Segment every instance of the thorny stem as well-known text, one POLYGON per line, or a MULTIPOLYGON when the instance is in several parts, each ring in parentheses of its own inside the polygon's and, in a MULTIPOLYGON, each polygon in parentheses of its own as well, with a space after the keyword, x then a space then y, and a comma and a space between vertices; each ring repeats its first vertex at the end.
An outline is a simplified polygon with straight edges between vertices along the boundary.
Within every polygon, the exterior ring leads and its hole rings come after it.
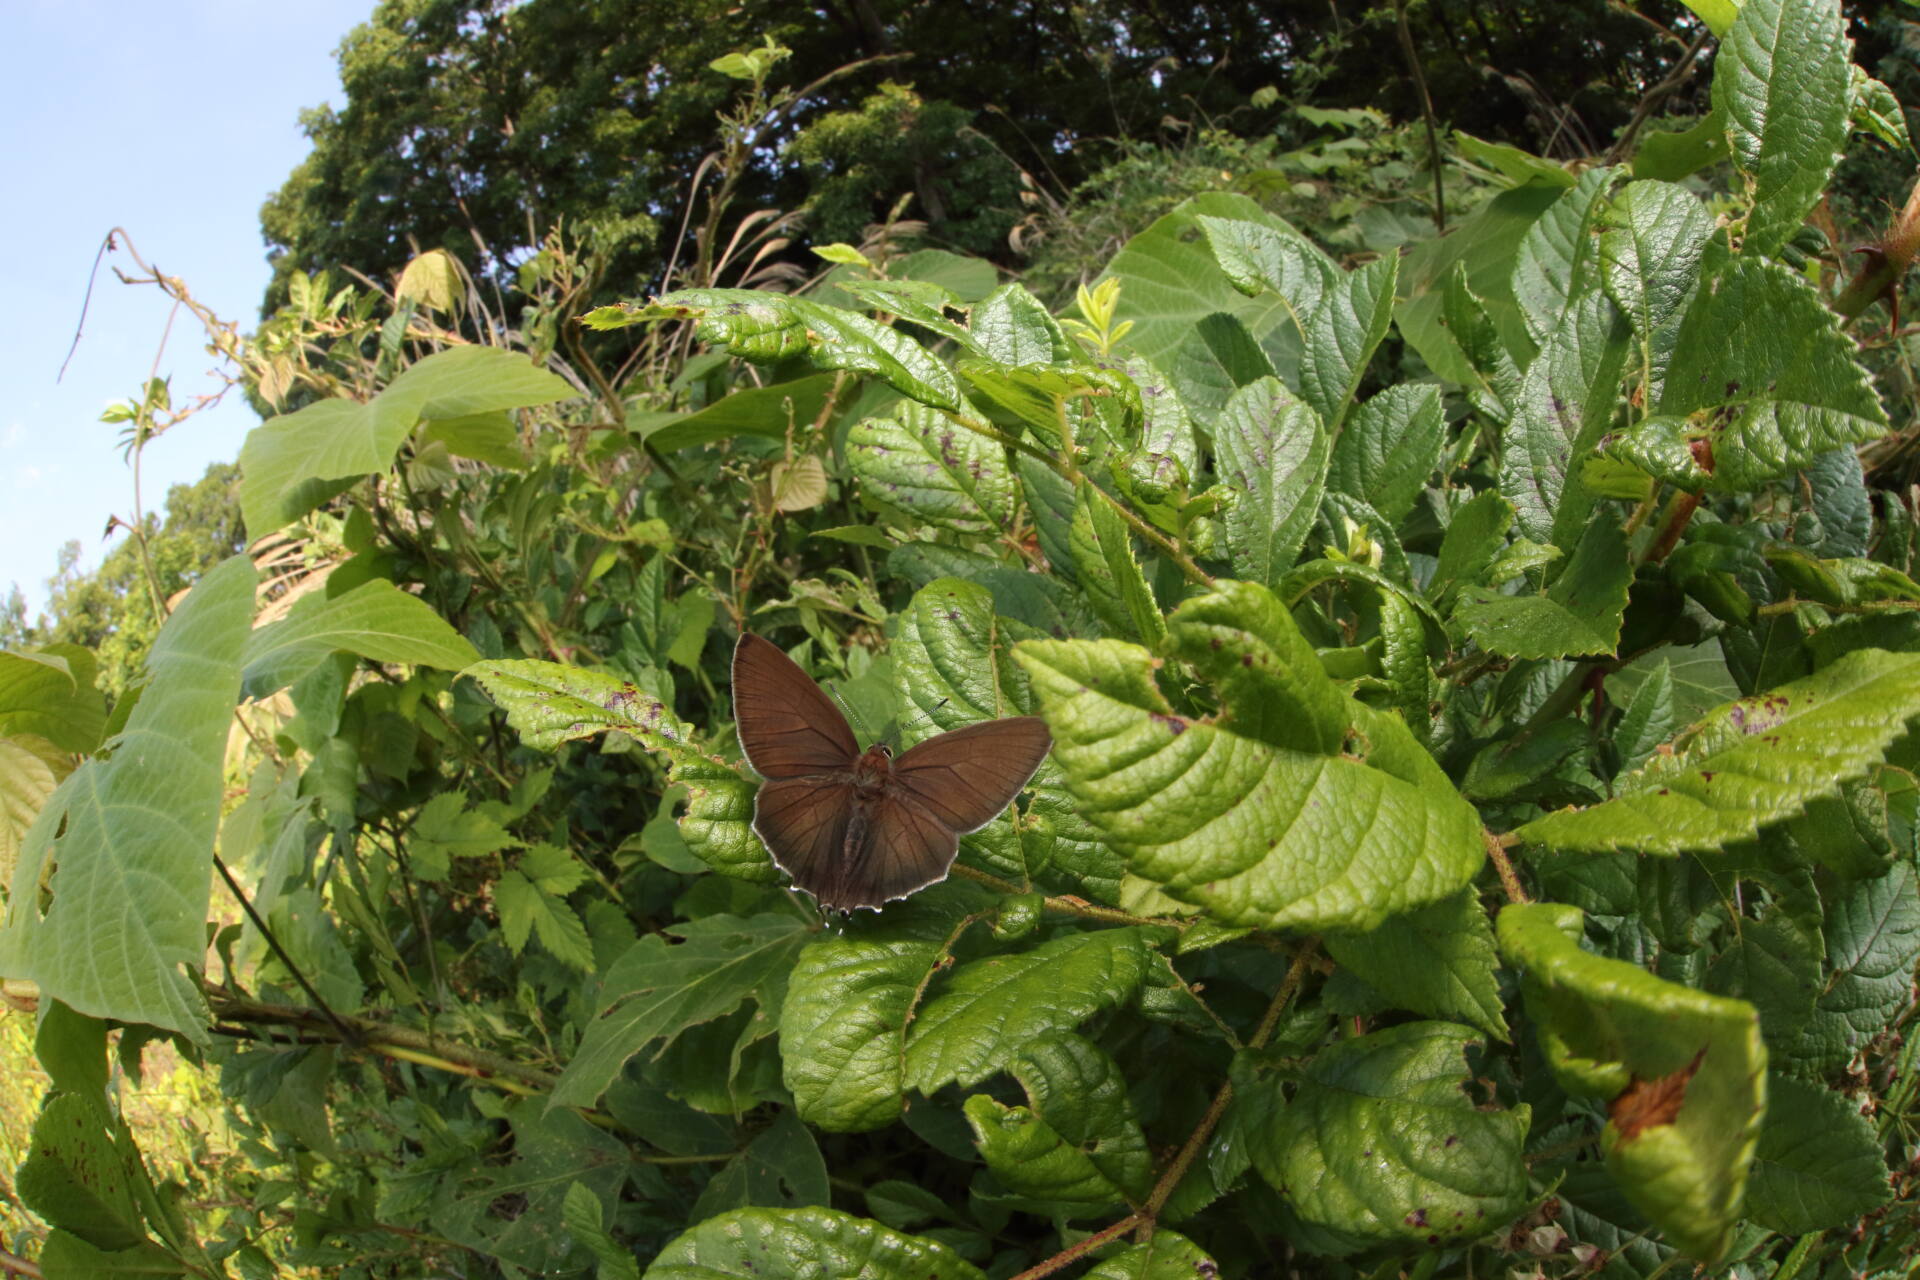
MULTIPOLYGON (((1137 1216, 1143 1220, 1140 1226, 1149 1234, 1159 1215, 1217 1126, 1233 1096, 1232 1082, 1222 1084, 1201 1121, 1160 1179, 1137 1216)), ((1300 944, 1287 973, 1247 1047, 1255 1051, 1264 1047, 1297 991, 1318 948, 1318 938, 1308 938, 1300 944)))
POLYGON ((1038 1280, 1063 1268, 1142 1223, 1142 1215, 1135 1213, 1130 1215, 1052 1256, 1033 1267, 1014 1276, 1011 1280, 1038 1280))
POLYGON ((410 1028, 352 1015, 324 1014, 318 1009, 217 996, 212 997, 213 1012, 220 1020, 242 1024, 282 1024, 307 1030, 347 1027, 357 1044, 391 1057, 403 1057, 394 1050, 410 1051, 405 1060, 495 1083, 519 1093, 551 1092, 558 1077, 502 1056, 410 1028))
POLYGON ((1520 882, 1512 863, 1507 854, 1506 845, 1500 837, 1482 828, 1481 833, 1489 860, 1495 868, 1496 874, 1509 901, 1520 905, 1533 901, 1520 882))
MULTIPOLYGON (((1162 925, 1177 928, 1187 928, 1195 921, 1168 917, 1142 917, 1114 908, 1099 906, 1073 895, 1054 895, 1043 898, 1043 907, 1048 910, 1108 923, 1128 925, 1162 925)), ((972 867, 957 863, 952 868, 952 874, 976 881, 1009 897, 1027 892, 1018 885, 972 867)))

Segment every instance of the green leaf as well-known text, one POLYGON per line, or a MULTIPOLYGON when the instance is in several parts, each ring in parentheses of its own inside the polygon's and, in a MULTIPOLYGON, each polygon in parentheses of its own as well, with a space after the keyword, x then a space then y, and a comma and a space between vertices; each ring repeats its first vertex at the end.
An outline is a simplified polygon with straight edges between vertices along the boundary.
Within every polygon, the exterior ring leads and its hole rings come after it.
POLYGON ((147 1239, 131 1173, 96 1107, 87 1099, 71 1092, 51 1093, 33 1126, 31 1147, 15 1178, 21 1201, 48 1224, 72 1232, 97 1249, 113 1251, 133 1248, 147 1239))
POLYGON ((561 1221, 571 1236, 595 1256, 600 1265, 596 1280, 641 1280, 638 1262, 631 1252, 616 1242, 604 1226, 603 1209, 600 1200, 585 1183, 574 1181, 568 1187, 562 1203, 561 1221))
POLYGON ((1388 254, 1341 277, 1309 320, 1299 379, 1302 397, 1315 411, 1330 432, 1339 432, 1368 364, 1391 324, 1399 260, 1398 254, 1388 254))
POLYGON ((977 304, 969 320, 969 329, 976 352, 1000 364, 1012 367, 1031 365, 1052 365, 1070 362, 1077 353, 1056 321, 1041 302, 1019 283, 1001 286, 977 304))
POLYGON ((1073 582, 1073 568, 1070 539, 1076 491, 1072 483, 1039 460, 1023 454, 1015 454, 1015 463, 1025 504, 1031 516, 1040 548, 1054 572, 1073 582))
POLYGON ((440 419, 422 423, 418 435, 418 446, 423 450, 437 444, 453 455, 485 462, 504 469, 518 470, 526 468, 527 459, 520 446, 518 427, 505 410, 461 417, 440 419))
POLYGON ((1528 228, 1518 247, 1514 269, 1513 289, 1534 342, 1543 345, 1593 283, 1596 221, 1606 207, 1606 195, 1620 175, 1616 169, 1604 167, 1589 169, 1528 228))
POLYGON ((459 673, 475 680, 506 713, 509 723, 530 748, 551 751, 568 741, 609 731, 620 731, 652 750, 687 747, 692 732, 664 704, 629 681, 599 672, 536 660, 503 660, 478 662, 459 673))
POLYGON ((90 760, 66 780, 42 810, 22 849, 0 941, 0 973, 39 983, 43 998, 59 999, 80 1012, 161 1026, 203 1043, 207 1011, 198 987, 180 969, 198 970, 206 955, 210 864, 223 793, 223 762, 240 681, 240 657, 252 616, 256 576, 247 558, 236 555, 207 572, 163 625, 146 662, 149 679, 111 758, 90 760), (41 877, 50 865, 52 903, 43 916, 38 910, 41 877))
POLYGON ((1263 377, 1276 376, 1275 364, 1241 320, 1225 312, 1217 312, 1199 319, 1170 355, 1164 357, 1170 378, 1184 404, 1205 422, 1216 420, 1233 392, 1263 377))
POLYGON ((1102 1048, 1070 1030, 1045 1031, 1020 1048, 1009 1069, 1023 1087, 1033 1114, 1096 1169, 1101 1178, 1131 1204, 1144 1201, 1153 1184, 1154 1160, 1137 1120, 1122 1069, 1102 1048))
POLYGON ((0 884, 10 884, 26 836, 39 812, 74 766, 71 757, 38 735, 0 736, 0 884))
POLYGON ((1774 1073, 1767 1084, 1768 1106, 1746 1194, 1745 1216, 1773 1231, 1794 1235, 1852 1224, 1891 1199, 1882 1143, 1874 1127, 1852 1100, 1813 1083, 1774 1073))
POLYGON ((1336 962, 1364 980, 1399 1007, 1428 1016, 1473 1025, 1503 1040, 1509 1038, 1499 993, 1493 932, 1485 911, 1472 893, 1464 892, 1439 903, 1387 919, 1379 928, 1364 934, 1329 934, 1322 940, 1336 962))
POLYGON ((1716 106, 1690 128, 1676 132, 1654 132, 1645 136, 1633 158, 1632 171, 1636 179, 1676 183, 1728 158, 1730 151, 1724 113, 1716 106))
POLYGON ((1353 1244, 1407 1241, 1431 1246, 1474 1239, 1500 1227, 1524 1208, 1529 1191, 1522 1150, 1531 1111, 1524 1105, 1508 1110, 1479 1110, 1465 1090, 1471 1077, 1465 1053, 1480 1041, 1469 1029, 1442 1022, 1416 1022, 1333 1044, 1310 1059, 1289 1101, 1278 1078, 1265 1082, 1241 1124, 1256 1168, 1303 1220, 1353 1244))
POLYGON ((1604 507, 1597 512, 1567 566, 1545 593, 1504 595, 1484 588, 1467 588, 1455 610, 1455 618, 1482 649, 1502 656, 1533 659, 1612 654, 1619 645, 1621 625, 1634 572, 1625 535, 1613 510, 1604 507))
POLYGON ((1318 512, 1329 465, 1330 447, 1319 417, 1309 405, 1291 395, 1277 379, 1264 378, 1235 393, 1214 428, 1220 473, 1238 498, 1224 518, 1235 571, 1245 579, 1271 586, 1292 566, 1318 512))
POLYGON ((842 936, 821 937, 804 946, 794 963, 781 1013, 780 1038, 784 1080, 804 1121, 829 1132, 857 1132, 885 1126, 900 1116, 904 1086, 904 1043, 908 1015, 915 1000, 948 953, 942 944, 954 922, 934 914, 915 902, 873 921, 857 917, 842 936))
POLYGON ((1524 370, 1512 417, 1501 436, 1500 490, 1514 506, 1521 532, 1536 541, 1569 547, 1577 530, 1585 524, 1592 500, 1581 479, 1580 466, 1605 435, 1619 399, 1618 385, 1627 349, 1628 325, 1604 293, 1594 287, 1576 296, 1543 340, 1538 354, 1524 370))
POLYGON ((27 651, 0 651, 0 735, 34 735, 69 753, 87 753, 99 746, 106 722, 105 700, 95 688, 96 661, 92 652, 79 646, 62 644, 27 651))
POLYGON ((1680 312, 1698 281, 1701 263, 1714 222, 1694 194, 1677 184, 1643 181, 1627 183, 1603 215, 1605 225, 1598 242, 1605 291, 1627 319, 1640 346, 1640 368, 1643 378, 1652 372, 1651 338, 1680 312))
POLYGON ((1129 528, 1106 495, 1089 484, 1078 486, 1070 540, 1070 551, 1076 575, 1095 614, 1112 629, 1154 644, 1164 635, 1165 623, 1136 557, 1129 528))
POLYGON ((1028 1106, 1008 1106, 985 1094, 970 1095, 963 1108, 982 1158, 1019 1207, 1069 1220, 1105 1215, 1125 1200, 1120 1190, 1095 1167, 1088 1156, 1058 1133, 1028 1106))
POLYGON ((653 320, 694 320, 697 339, 728 349, 733 354, 760 364, 801 356, 822 370, 842 369, 875 377, 911 399, 939 409, 958 410, 961 406, 960 389, 951 371, 910 338, 867 317, 799 297, 736 289, 691 289, 664 294, 645 307, 601 308, 584 319, 587 324, 603 328, 653 320))
POLYGON ((243 654, 245 694, 257 700, 298 680, 332 653, 345 650, 379 663, 402 663, 457 671, 479 660, 480 654, 421 600, 383 579, 374 578, 333 599, 317 591, 298 600, 283 619, 250 633, 243 654))
POLYGON ((1866 1045, 1885 1030, 1909 999, 1915 963, 1920 961, 1920 901, 1916 901, 1913 870, 1903 862, 1880 878, 1860 881, 1833 895, 1826 905, 1822 929, 1825 938, 1827 972, 1811 1016, 1791 1056, 1796 1069, 1820 1071, 1842 1068, 1866 1045))
POLYGON ((1805 281, 1781 265, 1741 257, 1699 290, 1680 324, 1656 412, 1608 444, 1606 453, 1634 464, 1657 479, 1695 491, 1746 492, 1807 467, 1823 452, 1876 439, 1889 429, 1885 412, 1837 319, 1805 281))
POLYGON ((1564 186, 1531 183, 1502 192, 1452 227, 1447 235, 1411 245, 1401 266, 1400 292, 1405 296, 1395 315, 1400 332, 1436 373, 1447 380, 1471 386, 1480 384, 1492 365, 1475 366, 1490 352, 1471 355, 1464 345, 1452 326, 1460 319, 1459 307, 1471 297, 1496 348, 1524 365, 1533 346, 1515 298, 1512 278, 1515 248, 1533 222, 1564 194, 1564 186))
POLYGON ((1455 144, 1467 159, 1496 171, 1516 185, 1537 182, 1563 187, 1573 186, 1577 176, 1561 165, 1511 145, 1488 141, 1456 129, 1451 132, 1455 144))
POLYGON ((493 894, 504 938, 513 954, 520 955, 532 930, 537 930, 541 944, 558 959, 576 969, 590 972, 593 967, 593 951, 585 926, 578 915, 559 897, 531 882, 519 869, 509 869, 494 883, 493 894))
POLYGON ((577 394, 567 381, 536 366, 521 353, 470 344, 441 351, 411 365, 368 402, 331 399, 271 419, 250 432, 242 448, 240 498, 244 523, 250 537, 258 538, 287 524, 342 487, 337 482, 388 469, 401 445, 421 420, 452 419, 561 401, 577 394))
POLYGON ((1753 206, 1748 218, 1742 253, 1758 256, 1774 252, 1792 235, 1825 191, 1849 131, 1851 72, 1848 46, 1839 7, 1828 0, 1745 0, 1714 61, 1712 106, 1723 114, 1735 164, 1751 183, 1753 206))
POLYGON ((425 880, 446 880, 454 857, 484 857, 520 844, 496 819, 472 806, 464 791, 450 790, 435 794, 415 816, 408 848, 414 873, 425 880))
POLYGON ((1436 602, 1444 603, 1449 594, 1461 587, 1480 583, 1507 545, 1507 533, 1513 522, 1513 506, 1497 492, 1489 490, 1477 495, 1455 512, 1441 543, 1429 593, 1436 602))
POLYGON ((958 966, 940 991, 917 1012, 906 1041, 906 1083, 927 1094, 947 1083, 971 1085, 1006 1067, 1012 1055, 1044 1032, 1074 1027, 1098 1011, 1128 1002, 1145 977, 1149 952, 1145 932, 1133 927, 1062 936, 1027 952, 983 958, 958 966))
POLYGON ((1015 507, 1014 481, 1002 447, 921 405, 901 404, 895 417, 862 419, 848 436, 847 457, 866 499, 903 515, 913 524, 922 523, 966 533, 997 533, 1011 528, 1015 507))
POLYGON ((659 452, 672 452, 701 446, 743 435, 785 441, 789 432, 820 419, 836 386, 836 374, 818 374, 762 387, 751 387, 735 391, 695 412, 676 416, 672 415, 643 427, 639 433, 648 445, 659 452))
POLYGON ((738 1210, 707 1220, 676 1238, 652 1261, 644 1280, 810 1280, 815 1277, 846 1277, 861 1280, 984 1280, 984 1274, 939 1243, 903 1234, 871 1221, 826 1208, 778 1209, 755 1208, 738 1210))
POLYGON ((1085 1274, 1082 1280, 1199 1280, 1220 1274, 1218 1264, 1190 1240, 1177 1232, 1159 1226, 1148 1242, 1131 1246, 1105 1259, 1085 1274))
POLYGON ((745 1150, 728 1162, 708 1183, 693 1206, 689 1219, 695 1222, 721 1212, 752 1206, 788 1208, 828 1204, 831 1193, 827 1169, 815 1139, 792 1109, 782 1109, 768 1127, 757 1134, 745 1150))
POLYGON ((1101 278, 1118 278, 1123 285, 1115 319, 1134 322, 1125 346, 1158 368, 1174 367, 1174 356, 1202 320, 1218 312, 1236 316, 1257 340, 1290 319, 1285 299, 1268 292, 1253 300, 1236 291, 1223 275, 1201 230, 1203 216, 1252 222, 1283 234, 1298 235, 1285 221, 1267 212, 1255 201, 1237 193, 1207 192, 1192 197, 1136 235, 1109 262, 1101 278))
POLYGON ((791 915, 764 914, 746 918, 722 914, 668 926, 668 932, 682 940, 673 945, 659 934, 645 936, 617 960, 602 980, 596 1015, 577 1050, 556 1084, 547 1106, 593 1106, 628 1061, 658 1039, 661 1053, 686 1028, 727 1015, 764 983, 790 968, 810 933, 806 923, 791 915))
POLYGON ((1438 387, 1432 384, 1400 384, 1376 394, 1353 411, 1333 446, 1327 481, 1329 488, 1364 500, 1396 527, 1408 514, 1439 463, 1446 437, 1444 416, 1438 387))
POLYGON ((1518 828, 1520 838, 1557 850, 1594 852, 1627 849, 1666 854, 1715 849, 1752 835, 1764 825, 1800 812, 1811 799, 1831 793, 1878 761, 1920 710, 1920 656, 1859 649, 1812 676, 1718 708, 1640 770, 1616 780, 1614 798, 1584 809, 1551 812, 1518 828))
POLYGON ((1653 671, 1633 692, 1614 731, 1613 737, 1623 771, 1640 767, 1660 744, 1668 739, 1679 726, 1671 664, 1663 656, 1653 671))
POLYGON ((1522 969, 1525 1004, 1556 1076, 1569 1093, 1612 1099, 1614 1106, 1602 1140, 1609 1170, 1633 1203, 1662 1229, 1674 1245, 1708 1262, 1716 1261, 1730 1243, 1765 1107, 1766 1054, 1753 1006, 1658 979, 1636 965, 1591 954, 1580 947, 1583 915, 1578 908, 1550 903, 1504 907, 1496 924, 1501 950, 1508 962, 1522 969), (1663 1082, 1669 1086, 1650 1098, 1645 1087, 1663 1082))
POLYGON ((1155 659, 1143 649, 1115 641, 1028 641, 1016 649, 1055 737, 1054 751, 1080 809, 1137 874, 1228 924, 1309 931, 1373 929, 1393 914, 1449 897, 1463 887, 1484 858, 1477 817, 1396 715, 1375 712, 1348 698, 1334 686, 1278 601, 1254 584, 1221 582, 1214 593, 1185 602, 1171 620, 1169 646, 1219 692, 1223 713, 1206 721, 1176 714, 1154 682, 1155 659))

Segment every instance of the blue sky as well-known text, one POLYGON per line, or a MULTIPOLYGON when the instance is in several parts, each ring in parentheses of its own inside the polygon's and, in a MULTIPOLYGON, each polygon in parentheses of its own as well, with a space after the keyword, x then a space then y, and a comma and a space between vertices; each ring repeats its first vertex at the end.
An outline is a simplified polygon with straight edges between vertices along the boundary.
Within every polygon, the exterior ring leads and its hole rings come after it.
MULTIPOLYGON (((302 108, 341 100, 334 53, 345 33, 371 15, 375 0, 311 0, 295 5, 249 0, 7 0, 0 7, 0 42, 13 51, 0 82, 0 158, 10 189, 0 205, 0 243, 8 243, 8 306, 0 315, 0 598, 17 581, 36 612, 63 542, 79 539, 87 565, 99 563, 108 517, 132 512, 131 474, 117 449, 118 428, 97 422, 107 402, 133 396, 153 365, 169 309, 159 290, 123 287, 103 266, 80 345, 62 382, 55 382, 72 337, 97 248, 110 227, 124 227, 149 263, 184 280, 195 296, 250 331, 269 274, 256 219, 260 205, 307 152, 297 119, 302 108)), ((141 476, 148 509, 160 509, 169 484, 196 480, 211 461, 233 459, 256 418, 237 393, 149 447, 141 476)), ((172 375, 175 404, 218 386, 197 328, 183 315, 174 325, 158 370, 172 375)))

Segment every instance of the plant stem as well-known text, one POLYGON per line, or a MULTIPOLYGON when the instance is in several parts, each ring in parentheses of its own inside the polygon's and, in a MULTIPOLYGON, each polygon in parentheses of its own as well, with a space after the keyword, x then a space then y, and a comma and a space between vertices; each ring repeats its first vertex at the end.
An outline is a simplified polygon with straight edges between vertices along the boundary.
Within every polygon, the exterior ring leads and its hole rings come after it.
POLYGON ((1052 1256, 1033 1267, 1014 1276, 1011 1280, 1038 1280, 1059 1270, 1123 1234, 1141 1223, 1141 1214, 1132 1214, 1052 1256))
POLYGON ((1533 901, 1520 882, 1501 838, 1482 828, 1481 834, 1486 847, 1489 860, 1494 868, 1509 902, 1525 904, 1533 901))

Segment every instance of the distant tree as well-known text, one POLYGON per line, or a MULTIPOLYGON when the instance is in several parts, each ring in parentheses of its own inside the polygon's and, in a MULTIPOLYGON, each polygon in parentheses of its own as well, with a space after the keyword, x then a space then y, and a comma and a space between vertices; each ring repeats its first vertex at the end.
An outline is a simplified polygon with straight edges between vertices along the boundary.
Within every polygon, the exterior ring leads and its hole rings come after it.
MULTIPOLYGON (((1106 140, 1179 137, 1231 117, 1238 132, 1268 132, 1287 105, 1248 106, 1261 87, 1327 106, 1374 106, 1401 120, 1420 116, 1420 99, 1404 64, 1394 5, 1227 4, 1166 5, 1139 0, 657 0, 638 7, 589 0, 384 0, 339 48, 344 105, 305 113, 312 151, 261 211, 277 270, 268 305, 280 302, 288 273, 342 265, 389 273, 419 250, 444 247, 510 290, 513 265, 558 221, 591 233, 614 255, 607 285, 631 294, 654 284, 720 112, 738 87, 707 64, 769 38, 791 49, 785 83, 815 86, 793 117, 774 130, 739 197, 745 209, 811 207, 816 239, 845 238, 909 191, 934 241, 1006 256, 1005 234, 1018 218, 1019 170, 1063 194, 1109 159, 1106 140), (821 79, 863 59, 880 59, 839 78, 821 79)), ((1479 0, 1429 0, 1408 14, 1440 123, 1564 154, 1605 145, 1648 87, 1665 75, 1698 23, 1673 0, 1627 9, 1606 0, 1509 0, 1490 13, 1479 0)))
MULTIPOLYGON (((48 620, 27 631, 34 643, 71 642, 95 649, 100 661, 100 684, 115 697, 138 681, 138 673, 158 629, 159 618, 137 543, 124 536, 93 571, 80 568, 81 544, 72 540, 62 548, 56 573, 49 583, 48 620)), ((238 467, 231 463, 216 463, 193 485, 174 485, 168 493, 164 518, 149 512, 146 518, 147 550, 160 599, 163 603, 198 580, 208 568, 245 547, 237 497, 238 467)), ((5 640, 14 601, 0 612, 0 642, 5 640)), ((24 629, 25 601, 18 599, 19 616, 24 629)))

